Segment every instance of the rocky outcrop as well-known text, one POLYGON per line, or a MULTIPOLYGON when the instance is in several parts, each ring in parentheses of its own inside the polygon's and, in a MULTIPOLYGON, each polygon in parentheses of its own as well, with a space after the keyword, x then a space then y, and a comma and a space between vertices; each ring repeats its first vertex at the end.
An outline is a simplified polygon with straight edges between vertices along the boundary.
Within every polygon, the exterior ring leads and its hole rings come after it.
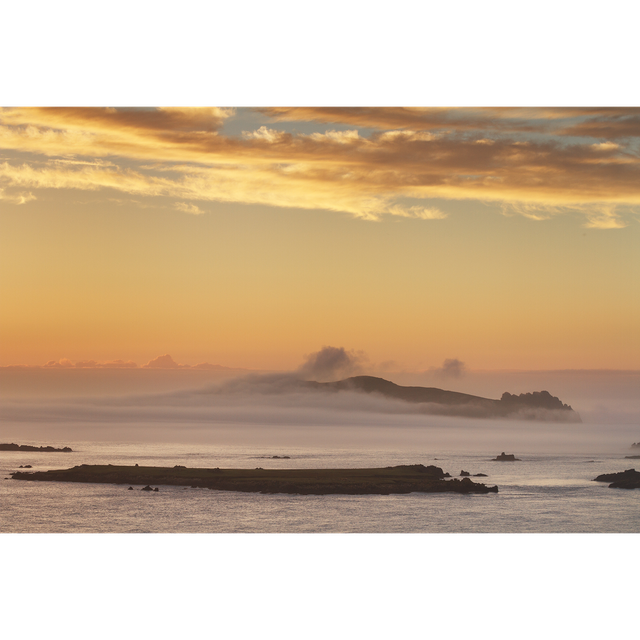
POLYGON ((36 452, 72 452, 72 449, 69 447, 59 448, 55 448, 51 446, 43 446, 37 447, 29 445, 20 445, 12 443, 10 444, 5 443, 0 445, 0 451, 13 451, 36 452))
POLYGON ((384 495, 416 492, 433 493, 447 492, 484 494, 498 492, 498 486, 491 487, 471 481, 467 476, 463 480, 453 479, 438 466, 417 464, 371 469, 199 469, 156 467, 135 467, 104 465, 82 465, 65 470, 53 470, 42 472, 13 472, 12 477, 17 480, 104 483, 135 485, 146 485, 143 490, 151 491, 151 483, 158 484, 232 491, 312 495, 341 494, 349 495, 372 494, 384 495))
POLYGON ((501 403, 506 406, 523 406, 551 410, 572 411, 571 405, 563 404, 558 398, 553 396, 547 391, 543 391, 538 392, 524 393, 516 395, 505 392, 501 398, 501 403))
POLYGON ((629 469, 622 472, 602 474, 595 478, 594 481, 603 482, 609 482, 609 488, 616 488, 631 489, 640 488, 640 473, 634 469, 629 469))

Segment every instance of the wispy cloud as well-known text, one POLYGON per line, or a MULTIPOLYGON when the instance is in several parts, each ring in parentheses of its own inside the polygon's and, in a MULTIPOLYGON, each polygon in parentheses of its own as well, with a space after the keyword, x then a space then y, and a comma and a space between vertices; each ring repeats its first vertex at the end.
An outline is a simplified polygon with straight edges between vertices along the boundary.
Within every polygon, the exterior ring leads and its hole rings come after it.
POLYGON ((43 365, 43 368, 66 369, 76 368, 77 369, 102 368, 109 368, 116 369, 127 368, 125 369, 136 368, 138 366, 135 362, 131 361, 116 360, 99 362, 94 360, 87 360, 74 362, 66 358, 62 358, 58 361, 52 360, 43 365))
POLYGON ((25 203, 36 199, 36 197, 31 193, 24 193, 20 192, 10 193, 6 192, 4 188, 0 188, 0 201, 3 201, 18 205, 25 204, 25 203))
POLYGON ((58 360, 51 360, 42 365, 10 365, 10 367, 16 367, 52 369, 131 369, 139 368, 146 369, 183 369, 216 370, 225 369, 229 368, 220 365, 204 362, 193 365, 176 363, 170 354, 165 354, 155 358, 140 367, 134 361, 118 359, 107 361, 97 361, 92 359, 86 360, 73 361, 67 358, 61 358, 58 360))
POLYGON ((626 224, 616 212, 614 206, 603 206, 598 209, 594 209, 587 212, 587 221, 584 225, 588 228, 601 229, 614 229, 625 228, 626 224))
POLYGON ((196 205, 192 203, 179 202, 175 204, 175 209, 182 212, 189 213, 195 215, 200 215, 206 213, 196 205))

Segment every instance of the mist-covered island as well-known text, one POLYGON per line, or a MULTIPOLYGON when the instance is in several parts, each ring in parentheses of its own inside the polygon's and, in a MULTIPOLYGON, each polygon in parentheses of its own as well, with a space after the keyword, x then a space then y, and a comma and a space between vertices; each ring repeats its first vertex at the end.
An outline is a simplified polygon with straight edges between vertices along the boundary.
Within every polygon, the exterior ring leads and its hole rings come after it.
POLYGON ((334 382, 301 381, 300 385, 306 389, 333 392, 346 391, 375 394, 391 399, 401 400, 406 402, 423 404, 425 413, 476 418, 508 418, 564 422, 581 422, 580 416, 568 404, 563 404, 559 398, 553 396, 547 391, 524 393, 516 395, 505 392, 499 400, 490 399, 478 396, 431 387, 409 386, 401 386, 382 378, 370 376, 356 376, 334 382))

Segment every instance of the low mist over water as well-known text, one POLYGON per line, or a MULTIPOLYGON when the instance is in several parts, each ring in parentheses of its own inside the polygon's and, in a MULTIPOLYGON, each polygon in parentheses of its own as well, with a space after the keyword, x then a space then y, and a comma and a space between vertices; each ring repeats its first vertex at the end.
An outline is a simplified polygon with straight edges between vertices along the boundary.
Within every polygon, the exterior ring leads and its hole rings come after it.
POLYGON ((0 491, 15 514, 6 526, 12 531, 303 532, 637 532, 637 492, 616 492, 592 482, 598 471, 619 472, 632 443, 640 440, 637 375, 623 372, 471 373, 458 360, 448 360, 439 368, 423 372, 369 375, 362 354, 327 346, 308 357, 296 370, 280 372, 250 372, 179 369, 168 354, 154 360, 172 369, 112 372, 38 371, 21 370, 22 382, 2 399, 2 440, 73 447, 73 452, 51 454, 37 461, 27 452, 3 460, 8 475, 20 462, 38 470, 88 464, 218 468, 311 469, 377 468, 403 464, 441 465, 449 474, 482 473, 497 490, 492 501, 435 500, 429 492, 412 491, 407 498, 384 500, 330 496, 315 502, 302 496, 235 496, 229 500, 226 491, 212 491, 194 500, 189 488, 161 487, 160 512, 147 503, 140 503, 134 488, 107 485, 90 491, 100 517, 91 522, 73 515, 85 493, 72 482, 50 489, 19 481, 0 484, 0 491), (516 460, 504 462, 495 459, 500 452, 508 452, 516 460), (48 505, 53 490, 59 498, 53 510, 48 505), (24 510, 31 505, 30 517, 25 521, 24 510))

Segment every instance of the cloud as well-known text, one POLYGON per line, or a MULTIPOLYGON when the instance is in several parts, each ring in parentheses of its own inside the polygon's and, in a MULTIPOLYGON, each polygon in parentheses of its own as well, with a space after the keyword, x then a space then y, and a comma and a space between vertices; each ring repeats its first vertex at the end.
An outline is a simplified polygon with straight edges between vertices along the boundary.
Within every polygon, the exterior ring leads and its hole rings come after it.
POLYGON ((183 212, 196 215, 200 215, 206 213, 200 209, 197 205, 190 203, 178 202, 175 206, 176 209, 183 212))
POLYGON ((76 368, 115 368, 119 369, 124 368, 137 368, 138 365, 132 361, 124 361, 120 359, 115 360, 103 362, 96 362, 92 360, 88 361, 76 362, 76 368))
POLYGON ((217 395, 234 394, 258 394, 262 396, 276 396, 284 394, 309 394, 309 388, 306 381, 324 382, 342 379, 362 373, 364 364, 369 360, 362 351, 347 350, 343 347, 324 346, 319 351, 306 355, 302 364, 296 370, 264 374, 253 373, 226 381, 219 385, 201 390, 200 393, 217 395))
POLYGON ((176 363, 170 354, 166 354, 156 357, 145 364, 140 368, 151 369, 187 369, 210 370, 215 370, 228 369, 228 367, 224 367, 220 365, 207 363, 205 362, 194 365, 176 363))
POLYGON ((342 347, 338 347, 325 346, 320 350, 306 356, 305 362, 297 369, 297 373, 301 376, 306 379, 317 381, 329 381, 356 375, 362 371, 362 365, 366 358, 362 352, 348 351, 342 347))
POLYGON ((597 143, 592 144, 591 147, 596 150, 608 151, 612 150, 616 150, 620 148, 619 144, 608 141, 607 142, 597 143))
POLYGON ((485 129, 516 130, 533 130, 532 124, 521 117, 513 117, 519 112, 511 110, 469 108, 451 109, 443 108, 371 107, 329 108, 303 107, 292 108, 280 107, 258 109, 275 120, 286 121, 313 121, 325 123, 345 124, 380 129, 392 129, 439 130, 444 129, 471 130, 479 128, 485 129))
POLYGON ((30 193, 7 193, 4 188, 0 188, 0 201, 3 201, 18 205, 25 204, 25 203, 36 199, 36 196, 30 193))
POLYGON ((424 131, 402 130, 392 130, 374 134, 374 139, 383 142, 393 142, 402 141, 406 142, 415 141, 428 141, 436 139, 439 135, 424 131))
POLYGON ((61 358, 58 362, 53 360, 47 362, 43 367, 46 368, 72 368, 75 366, 71 360, 65 358, 61 358))
POLYGON ((631 109, 616 109, 594 118, 589 118, 579 123, 568 126, 559 131, 560 135, 570 136, 589 137, 604 139, 636 138, 640 136, 640 110, 635 108, 631 109))
POLYGON ((361 139, 357 130, 339 131, 331 130, 324 133, 314 133, 309 136, 311 139, 321 141, 329 140, 337 142, 341 144, 350 144, 358 141, 361 139))
POLYGON ((261 126, 260 128, 254 131, 243 131, 243 137, 246 139, 253 139, 270 143, 279 142, 291 137, 284 132, 269 128, 265 126, 261 126))
POLYGON ((434 207, 428 208, 430 207, 417 206, 403 207, 399 205, 394 205, 388 208, 388 212, 396 216, 416 218, 425 220, 438 219, 443 219, 447 217, 447 214, 434 207))
POLYGON ((604 206, 597 210, 593 210, 587 213, 587 217, 588 219, 584 226, 588 228, 601 229, 619 229, 627 226, 625 222, 620 219, 616 212, 614 207, 608 206, 604 206))
POLYGON ((21 186, 29 185, 34 188, 42 188, 96 190, 102 188, 111 188, 128 193, 148 195, 167 195, 169 191, 175 190, 175 183, 145 175, 129 170, 122 170, 118 168, 84 167, 79 169, 61 168, 52 163, 48 163, 38 168, 25 164, 17 166, 5 162, 0 165, 0 179, 12 185, 21 186))
POLYGON ((432 368, 433 372, 440 377, 445 378, 459 378, 465 374, 466 370, 464 362, 457 359, 445 359, 441 368, 432 368))
POLYGON ((226 367, 218 364, 212 364, 205 362, 199 363, 191 367, 192 369, 207 370, 223 370, 230 369, 230 367, 226 367))
MULTIPOLYGON (((72 360, 62 357, 59 361, 51 360, 43 365, 8 365, 12 367, 35 368, 64 369, 131 369, 138 368, 138 364, 131 360, 126 361, 121 359, 117 359, 109 361, 97 361, 92 359, 76 361, 75 364, 72 360)), ((166 354, 151 360, 139 368, 152 369, 179 369, 210 370, 231 370, 231 368, 216 364, 204 362, 193 365, 176 363, 170 355, 166 354)))
POLYGON ((407 199, 474 199, 497 203, 519 214, 540 220, 570 209, 586 217, 588 226, 599 229, 627 224, 621 217, 594 215, 591 209, 640 205, 640 158, 630 147, 617 144, 622 124, 628 135, 640 135, 634 124, 640 113, 632 109, 528 109, 284 108, 261 110, 274 120, 308 120, 376 128, 366 136, 357 129, 294 134, 265 125, 238 138, 221 134, 221 124, 233 115, 233 110, 147 109, 11 109, 0 109, 0 148, 34 155, 30 162, 0 162, 0 198, 18 203, 36 198, 35 189, 110 189, 136 196, 169 197, 179 200, 175 209, 192 214, 203 213, 197 202, 237 202, 343 212, 368 221, 393 216, 433 220, 446 218, 447 212, 428 203, 407 205, 407 199), (617 130, 597 143, 576 141, 575 135, 586 136, 595 123, 617 130))
POLYGON ((132 361, 114 360, 112 361, 98 362, 94 360, 88 360, 78 361, 74 363, 70 360, 66 358, 62 358, 58 361, 52 360, 43 365, 43 368, 62 368, 66 369, 75 368, 79 369, 94 368, 115 368, 119 369, 124 368, 137 368, 137 364, 132 361))

